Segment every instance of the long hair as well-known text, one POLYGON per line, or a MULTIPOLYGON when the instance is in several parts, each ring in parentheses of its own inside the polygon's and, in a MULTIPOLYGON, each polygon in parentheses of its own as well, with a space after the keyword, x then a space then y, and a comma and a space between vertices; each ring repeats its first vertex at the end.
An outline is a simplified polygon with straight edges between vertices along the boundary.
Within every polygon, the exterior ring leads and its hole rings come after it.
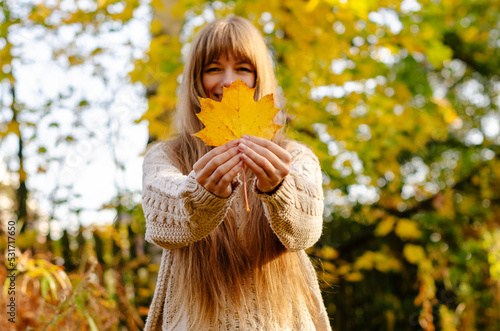
MULTIPOLYGON (((221 224, 205 238, 173 251, 174 270, 178 271, 173 277, 171 304, 179 312, 186 312, 190 330, 208 330, 214 327, 226 304, 235 307, 241 325, 255 325, 255 319, 265 324, 266 329, 274 329, 290 324, 292 317, 300 321, 305 310, 292 308, 298 303, 306 307, 310 314, 316 314, 313 295, 310 288, 306 270, 298 253, 287 251, 270 227, 263 204, 253 192, 251 185, 247 187, 251 213, 244 211, 239 215, 233 206, 221 224), (253 290, 257 300, 252 300, 248 295, 253 290), (241 222, 238 228, 237 219, 241 222)), ((200 140, 191 135, 204 127, 195 114, 200 111, 199 97, 206 97, 202 83, 203 68, 221 55, 232 53, 235 58, 246 60, 254 66, 256 75, 255 101, 270 93, 277 95, 277 85, 269 53, 261 34, 251 23, 239 16, 210 23, 198 33, 191 46, 183 74, 175 120, 177 134, 164 145, 168 154, 178 168, 186 175, 192 171, 194 163, 211 149, 200 140)), ((273 141, 285 149, 289 142, 282 132, 278 132, 273 141)), ((253 172, 246 170, 247 178, 254 179, 253 172)), ((171 320, 172 326, 179 321, 171 320)))

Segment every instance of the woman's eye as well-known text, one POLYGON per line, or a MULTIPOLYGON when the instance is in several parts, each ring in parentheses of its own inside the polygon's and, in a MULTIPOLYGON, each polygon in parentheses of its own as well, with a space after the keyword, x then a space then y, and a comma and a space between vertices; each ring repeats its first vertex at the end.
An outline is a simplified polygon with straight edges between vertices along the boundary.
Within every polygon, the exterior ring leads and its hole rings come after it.
POLYGON ((252 72, 252 70, 248 68, 244 67, 242 67, 237 70, 248 72, 252 72))
POLYGON ((219 68, 215 67, 211 67, 213 68, 209 68, 204 71, 206 72, 215 72, 219 70, 219 68))

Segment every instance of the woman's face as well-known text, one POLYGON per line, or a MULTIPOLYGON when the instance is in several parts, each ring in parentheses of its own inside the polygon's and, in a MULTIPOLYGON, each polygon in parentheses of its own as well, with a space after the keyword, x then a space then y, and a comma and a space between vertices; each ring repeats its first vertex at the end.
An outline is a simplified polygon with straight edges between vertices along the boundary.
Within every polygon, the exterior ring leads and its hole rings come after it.
POLYGON ((231 83, 239 79, 246 83, 249 88, 254 88, 256 76, 255 73, 255 68, 249 63, 243 60, 235 59, 232 53, 225 54, 222 54, 215 60, 204 67, 202 73, 202 80, 205 93, 210 98, 216 101, 222 101, 223 87, 229 87, 231 83))

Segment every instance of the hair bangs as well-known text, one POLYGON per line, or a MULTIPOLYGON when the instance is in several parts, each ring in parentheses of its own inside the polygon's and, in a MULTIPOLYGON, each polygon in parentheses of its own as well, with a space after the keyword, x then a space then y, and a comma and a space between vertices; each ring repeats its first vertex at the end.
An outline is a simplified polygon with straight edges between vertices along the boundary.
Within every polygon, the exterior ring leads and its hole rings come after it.
POLYGON ((203 66, 207 65, 218 59, 222 55, 227 55, 232 54, 236 60, 245 61, 251 64, 255 67, 255 53, 252 47, 251 39, 247 32, 243 31, 234 24, 227 22, 227 24, 215 26, 212 34, 210 34, 205 44, 205 53, 203 66))

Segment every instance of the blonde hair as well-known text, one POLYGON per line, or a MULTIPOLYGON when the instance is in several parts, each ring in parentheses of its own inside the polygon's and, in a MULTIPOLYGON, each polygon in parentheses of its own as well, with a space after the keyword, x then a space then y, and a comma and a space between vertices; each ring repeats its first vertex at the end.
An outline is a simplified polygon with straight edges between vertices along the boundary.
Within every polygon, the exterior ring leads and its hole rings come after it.
MULTIPOLYGON (((242 325, 249 323, 254 326, 255 318, 264 322, 266 329, 275 329, 289 325, 292 316, 301 320, 302 309, 293 310, 293 304, 304 303, 311 314, 316 314, 314 300, 305 268, 298 253, 288 252, 272 230, 266 217, 263 204, 248 185, 251 213, 244 211, 239 216, 232 207, 223 222, 205 238, 173 251, 173 263, 178 271, 174 279, 171 305, 181 312, 186 312, 191 330, 207 330, 213 328, 226 303, 237 308, 238 318, 242 325), (245 294, 251 289, 255 289, 257 302, 252 302, 245 294), (253 315, 252 305, 256 305, 258 317, 253 315), (241 223, 238 230, 236 220, 238 216, 241 223)), ((276 80, 268 51, 261 34, 251 23, 239 16, 210 23, 200 31, 192 43, 189 56, 185 65, 176 116, 177 133, 175 138, 165 144, 167 152, 177 167, 186 175, 192 171, 193 165, 198 159, 210 150, 200 139, 190 136, 204 127, 195 114, 201 110, 198 97, 206 97, 202 83, 203 68, 221 55, 231 53, 237 59, 244 59, 254 66, 256 75, 255 94, 256 100, 269 93, 277 94, 276 80)), ((289 142, 280 131, 272 141, 285 148, 289 142)), ((246 177, 253 178, 254 174, 247 170, 246 177)), ((177 321, 171 320, 173 326, 177 321)))

